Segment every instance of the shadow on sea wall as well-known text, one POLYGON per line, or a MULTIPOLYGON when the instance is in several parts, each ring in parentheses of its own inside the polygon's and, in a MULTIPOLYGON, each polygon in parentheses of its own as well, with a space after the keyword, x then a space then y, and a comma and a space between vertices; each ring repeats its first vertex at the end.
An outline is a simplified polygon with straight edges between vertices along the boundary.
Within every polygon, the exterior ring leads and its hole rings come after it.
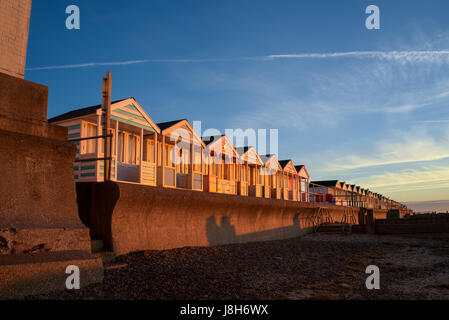
POLYGON ((288 226, 259 231, 245 234, 237 234, 235 226, 230 223, 230 217, 226 216, 222 216, 219 225, 215 216, 210 216, 206 221, 206 233, 209 245, 212 246, 234 243, 241 243, 282 239, 294 237, 307 233, 311 231, 311 225, 306 227, 304 224, 302 228, 299 217, 299 212, 293 216, 292 224, 288 226))
MULTIPOLYGON (((162 250, 190 246, 212 246, 225 244, 287 239, 306 234, 312 230, 312 219, 319 207, 314 204, 280 200, 237 196, 194 191, 153 187, 127 183, 108 182, 106 183, 77 183, 78 206, 81 219, 90 228, 94 238, 102 239, 108 249, 120 254, 143 250, 162 250)), ((329 211, 334 221, 339 222, 344 214, 343 207, 330 207, 329 211)))

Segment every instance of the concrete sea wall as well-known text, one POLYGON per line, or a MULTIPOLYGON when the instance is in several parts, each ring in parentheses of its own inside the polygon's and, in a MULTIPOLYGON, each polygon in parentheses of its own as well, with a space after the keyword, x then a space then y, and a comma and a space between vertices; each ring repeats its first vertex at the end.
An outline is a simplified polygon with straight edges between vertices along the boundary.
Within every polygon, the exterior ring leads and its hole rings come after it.
MULTIPOLYGON (((312 219, 319 207, 313 204, 279 200, 238 196, 154 187, 127 183, 108 182, 106 183, 77 183, 77 196, 81 220, 90 227, 95 237, 103 240, 106 247, 118 254, 124 254, 135 251, 146 250, 161 250, 189 246, 212 246, 216 245, 292 238, 311 232, 313 228, 312 219)), ((345 208, 332 206, 328 208, 334 222, 341 222, 345 208)), ((347 209, 347 213, 352 210, 357 223, 359 209, 347 209)), ((385 218, 386 212, 375 212, 376 218, 385 218)))

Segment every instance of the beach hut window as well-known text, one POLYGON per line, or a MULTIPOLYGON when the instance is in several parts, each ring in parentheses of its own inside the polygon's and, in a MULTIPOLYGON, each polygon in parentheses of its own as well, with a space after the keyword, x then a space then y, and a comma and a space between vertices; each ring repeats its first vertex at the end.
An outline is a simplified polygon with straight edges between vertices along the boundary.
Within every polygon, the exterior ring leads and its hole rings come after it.
POLYGON ((218 164, 216 164, 216 170, 217 174, 220 179, 223 177, 223 166, 218 164))
POLYGON ((158 166, 162 166, 162 144, 161 142, 157 142, 157 149, 158 147, 157 156, 158 157, 157 164, 158 166))
POLYGON ((133 137, 132 135, 128 135, 127 138, 128 143, 127 144, 127 151, 128 149, 127 156, 127 160, 126 162, 131 164, 132 163, 133 163, 134 154, 133 154, 135 150, 134 151, 133 144, 133 137))
POLYGON ((201 147, 196 145, 194 145, 194 152, 193 159, 194 167, 194 171, 202 171, 201 168, 201 147))
MULTIPOLYGON (((97 136, 97 127, 95 124, 89 123, 85 123, 85 137, 92 137, 97 136)), ((85 143, 85 153, 89 154, 90 153, 95 153, 96 151, 96 139, 93 139, 84 141, 85 143)))
POLYGON ((186 151, 188 150, 180 149, 178 155, 180 161, 181 162, 177 164, 178 172, 183 174, 187 174, 189 169, 188 170, 189 156, 189 152, 186 151))
POLYGON ((169 145, 166 144, 165 146, 165 150, 164 151, 165 155, 164 159, 165 161, 164 166, 169 166, 170 160, 171 155, 169 145))
POLYGON ((232 164, 225 164, 224 173, 224 179, 229 180, 233 179, 232 178, 232 172, 233 168, 232 164))
POLYGON ((305 179, 301 179, 301 190, 302 192, 306 192, 307 188, 307 180, 305 179))
POLYGON ((185 149, 181 150, 182 154, 182 161, 183 173, 187 174, 189 172, 190 156, 190 150, 188 149, 185 149))
POLYGON ((137 136, 130 134, 126 134, 127 138, 126 137, 127 145, 127 149, 126 147, 127 152, 126 157, 126 163, 131 164, 137 164, 138 160, 138 156, 137 155, 140 150, 140 146, 138 146, 138 141, 137 136))
POLYGON ((154 163, 154 141, 149 138, 150 137, 146 137, 144 138, 143 151, 143 161, 154 163))
POLYGON ((124 154, 123 150, 124 142, 124 136, 123 132, 119 132, 118 137, 118 149, 117 158, 118 158, 120 162, 124 162, 124 154))
POLYGON ((173 154, 173 145, 167 145, 166 143, 165 148, 165 163, 164 165, 168 167, 174 167, 173 154))
POLYGON ((229 180, 230 178, 230 165, 228 164, 224 164, 224 176, 223 174, 224 179, 225 179, 229 180))
POLYGON ((117 150, 118 152, 117 157, 120 162, 131 164, 136 164, 140 161, 139 157, 140 153, 140 139, 138 136, 123 132, 120 132, 118 136, 118 146, 117 150))
POLYGON ((271 176, 271 185, 274 187, 276 187, 276 175, 274 172, 271 176))

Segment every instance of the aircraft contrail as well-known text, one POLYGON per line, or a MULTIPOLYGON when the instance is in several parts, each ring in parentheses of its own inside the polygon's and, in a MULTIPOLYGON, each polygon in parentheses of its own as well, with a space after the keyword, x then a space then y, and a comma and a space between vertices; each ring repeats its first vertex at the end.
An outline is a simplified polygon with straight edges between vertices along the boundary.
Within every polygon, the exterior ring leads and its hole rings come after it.
POLYGON ((449 50, 442 50, 438 51, 355 51, 343 52, 321 53, 278 54, 260 56, 232 58, 188 59, 152 59, 134 60, 111 62, 96 62, 77 64, 73 64, 53 66, 32 67, 25 70, 30 71, 65 69, 86 68, 100 66, 121 66, 137 64, 152 63, 194 63, 217 62, 225 62, 251 60, 254 61, 263 61, 287 59, 324 59, 347 58, 376 59, 381 60, 396 61, 404 63, 419 62, 427 62, 434 63, 449 62, 449 50))

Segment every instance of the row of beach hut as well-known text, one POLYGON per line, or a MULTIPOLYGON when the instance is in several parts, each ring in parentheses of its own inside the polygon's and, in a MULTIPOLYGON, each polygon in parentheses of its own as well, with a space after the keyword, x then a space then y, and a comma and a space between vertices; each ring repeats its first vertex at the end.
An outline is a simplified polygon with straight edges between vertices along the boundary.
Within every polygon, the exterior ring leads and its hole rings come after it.
POLYGON ((74 110, 49 119, 49 122, 68 128, 68 139, 77 145, 77 153, 74 165, 74 177, 76 182, 104 182, 105 168, 111 168, 107 174, 110 180, 171 188, 176 188, 235 195, 309 202, 325 202, 343 206, 372 207, 387 205, 386 200, 369 191, 356 186, 337 181, 324 181, 310 182, 310 177, 304 165, 296 165, 290 160, 280 160, 274 155, 259 155, 253 146, 235 147, 226 135, 204 137, 200 137, 186 119, 160 123, 155 123, 133 97, 111 102, 110 127, 110 158, 106 159, 104 152, 105 139, 92 137, 102 137, 102 106, 98 105, 74 110), (105 166, 105 161, 110 161, 110 166, 105 166), (377 196, 379 201, 374 201, 377 196))

